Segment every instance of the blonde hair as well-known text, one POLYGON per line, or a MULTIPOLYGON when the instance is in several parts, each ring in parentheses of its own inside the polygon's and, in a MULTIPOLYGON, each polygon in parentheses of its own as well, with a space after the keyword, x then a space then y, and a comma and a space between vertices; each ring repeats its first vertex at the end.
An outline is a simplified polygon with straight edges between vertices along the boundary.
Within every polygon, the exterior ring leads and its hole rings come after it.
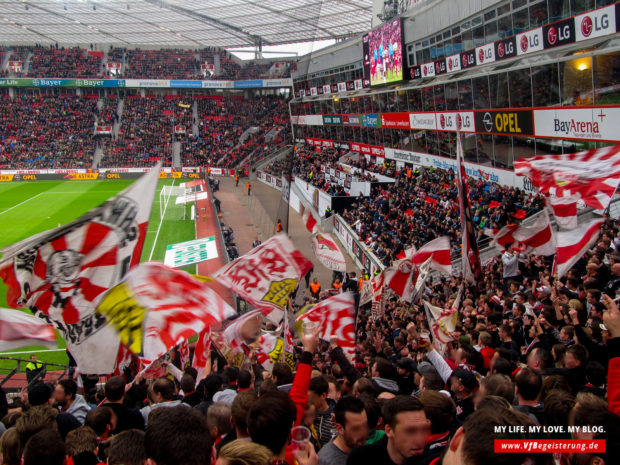
POLYGON ((219 454, 218 458, 225 459, 228 465, 270 465, 274 454, 266 447, 252 442, 240 440, 236 440, 222 447, 219 454))

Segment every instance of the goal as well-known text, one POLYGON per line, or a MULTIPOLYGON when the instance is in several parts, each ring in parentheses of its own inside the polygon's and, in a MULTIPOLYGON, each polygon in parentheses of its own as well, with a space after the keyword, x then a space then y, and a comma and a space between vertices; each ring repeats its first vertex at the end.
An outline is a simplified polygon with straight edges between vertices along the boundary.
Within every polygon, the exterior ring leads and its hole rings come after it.
MULTIPOLYGON (((178 195, 184 191, 183 187, 177 186, 171 186, 165 185, 167 186, 163 186, 159 194, 159 206, 160 220, 162 220, 171 197, 178 195)), ((173 200, 173 206, 174 204, 174 198, 173 200)))

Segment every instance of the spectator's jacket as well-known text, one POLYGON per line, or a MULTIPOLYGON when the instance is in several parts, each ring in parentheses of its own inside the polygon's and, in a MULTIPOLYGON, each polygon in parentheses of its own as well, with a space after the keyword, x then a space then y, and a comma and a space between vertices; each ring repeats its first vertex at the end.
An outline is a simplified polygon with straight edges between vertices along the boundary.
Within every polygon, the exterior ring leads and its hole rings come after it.
POLYGON ((308 400, 308 392, 312 370, 312 354, 308 352, 303 352, 300 359, 297 369, 289 394, 289 396, 296 406, 297 414, 295 422, 295 426, 301 425, 308 400))
POLYGON ((331 352, 332 359, 339 365, 342 371, 343 376, 347 378, 351 385, 358 379, 362 377, 362 375, 358 371, 351 363, 344 353, 341 347, 335 347, 331 352))
POLYGON ((328 443, 332 439, 336 432, 335 426, 332 420, 332 416, 336 403, 334 400, 327 398, 328 408, 326 411, 321 412, 317 412, 314 422, 314 426, 316 430, 321 447, 328 443))
POLYGON ((151 411, 157 408, 170 407, 174 407, 182 403, 180 399, 175 400, 167 401, 146 406, 140 410, 141 415, 142 414, 145 424, 147 424, 149 415, 151 411))
POLYGON ((620 337, 616 337, 607 341, 608 352, 609 356, 608 373, 608 383, 607 387, 608 399, 608 407, 610 411, 616 415, 620 415, 620 337))
POLYGON ((76 395, 73 402, 64 412, 72 415, 84 426, 86 416, 90 410, 90 408, 84 399, 82 395, 76 395))

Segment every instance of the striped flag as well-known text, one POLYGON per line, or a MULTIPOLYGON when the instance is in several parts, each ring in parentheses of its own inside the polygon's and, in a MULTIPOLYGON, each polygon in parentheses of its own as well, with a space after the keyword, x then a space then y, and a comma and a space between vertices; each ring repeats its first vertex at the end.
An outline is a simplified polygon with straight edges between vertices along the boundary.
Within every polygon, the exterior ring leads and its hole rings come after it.
POLYGON ((599 236, 600 228, 604 221, 603 219, 595 219, 572 230, 556 233, 557 247, 556 259, 554 266, 554 273, 559 278, 565 275, 576 262, 584 255, 587 250, 593 246, 599 236))
POLYGON ((528 177, 534 186, 538 188, 540 193, 546 196, 565 197, 580 199, 587 205, 595 209, 603 210, 607 208, 620 181, 620 145, 570 154, 546 155, 517 160, 514 162, 515 174, 528 177))
POLYGON ((413 264, 420 265, 431 257, 430 268, 448 275, 452 275, 452 266, 450 248, 450 240, 448 236, 442 236, 429 242, 424 245, 412 255, 413 264))
POLYGON ((57 347, 56 335, 51 325, 47 324, 41 319, 34 316, 17 310, 0 308, 0 351, 5 351, 32 345, 38 345, 53 349, 57 347))
POLYGON ((192 363, 192 367, 198 371, 197 380, 203 379, 206 367, 208 355, 211 349, 211 331, 209 327, 199 333, 194 352, 192 363))
POLYGON ((526 247, 526 252, 533 255, 553 255, 556 251, 554 235, 553 230, 549 221, 549 217, 545 209, 539 215, 534 223, 530 226, 521 226, 512 234, 514 238, 522 247, 526 247))
POLYGON ((573 229, 578 226, 577 205, 578 198, 574 197, 560 197, 550 196, 546 198, 548 209, 552 211, 558 225, 566 229, 573 229))

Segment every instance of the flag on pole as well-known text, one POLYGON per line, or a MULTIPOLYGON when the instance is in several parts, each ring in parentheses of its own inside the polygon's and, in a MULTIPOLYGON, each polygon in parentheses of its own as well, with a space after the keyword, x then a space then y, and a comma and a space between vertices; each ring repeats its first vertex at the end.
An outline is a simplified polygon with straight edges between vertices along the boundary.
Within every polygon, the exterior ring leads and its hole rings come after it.
POLYGON ((256 340, 259 336, 262 322, 262 314, 261 310, 253 310, 237 318, 227 326, 223 333, 223 341, 232 352, 238 351, 242 349, 242 344, 250 344, 256 340))
POLYGON ((195 334, 235 315, 235 311, 215 292, 189 274, 155 262, 141 263, 127 275, 122 282, 110 290, 97 307, 97 312, 108 320, 110 325, 118 334, 118 339, 135 354, 149 362, 157 360, 166 352, 195 334))
POLYGON ((285 354, 285 343, 283 338, 278 336, 272 332, 262 330, 258 342, 258 346, 256 350, 256 357, 259 364, 267 371, 271 372, 275 363, 281 363, 285 354))
POLYGON ((510 243, 515 243, 514 232, 520 227, 515 224, 510 224, 505 226, 500 229, 490 229, 488 228, 484 230, 484 234, 492 239, 490 245, 494 247, 502 253, 505 249, 506 245, 510 243))
POLYGON ((448 275, 452 275, 452 267, 450 245, 450 239, 446 236, 442 236, 427 243, 418 250, 412 256, 413 264, 420 265, 425 262, 430 258, 430 267, 435 270, 448 275))
POLYGON ((599 235, 601 226, 605 221, 602 219, 595 219, 572 230, 556 233, 557 247, 556 258, 554 266, 554 273, 559 278, 563 277, 570 269, 585 253, 596 241, 599 235))
POLYGON ((10 307, 29 307, 35 315, 53 325, 63 336, 82 373, 87 374, 111 373, 115 368, 119 345, 119 339, 105 317, 95 311, 105 292, 117 284, 130 269, 139 263, 145 238, 159 172, 158 164, 128 188, 71 223, 36 235, 3 249, 0 264, 0 276, 8 286, 7 301, 10 307))
POLYGON ((443 346, 453 340, 452 333, 455 331, 458 313, 454 308, 447 310, 443 310, 439 307, 431 305, 428 301, 423 301, 426 315, 430 327, 430 331, 435 342, 443 346))
POLYGON ((296 318, 297 322, 305 320, 319 323, 321 328, 319 336, 321 339, 329 341, 332 335, 338 336, 338 344, 349 357, 353 357, 355 352, 355 301, 352 293, 346 292, 347 293, 338 294, 320 302, 296 318))
POLYGON ((404 300, 409 301, 413 295, 414 287, 418 274, 418 268, 413 262, 411 258, 405 258, 394 263, 383 271, 385 281, 385 285, 391 289, 404 300))
POLYGON ((312 213, 309 209, 306 209, 302 216, 302 220, 304 224, 304 225, 309 232, 313 234, 318 233, 318 227, 317 222, 312 213))
POLYGON ((328 269, 342 272, 346 272, 346 264, 344 256, 337 244, 329 234, 323 233, 314 234, 312 241, 312 248, 318 260, 328 269))
POLYGON ((209 352, 211 351, 211 331, 209 327, 199 333, 196 343, 192 363, 192 367, 197 370, 197 380, 203 380, 209 352))
POLYGON ((546 196, 565 197, 580 199, 587 205, 595 209, 603 210, 607 208, 620 180, 620 145, 570 154, 546 155, 517 160, 514 162, 515 174, 528 177, 534 186, 538 188, 540 193, 546 196))
POLYGON ((0 351, 5 351, 20 348, 31 345, 39 345, 54 350, 57 346, 56 335, 52 327, 41 319, 21 311, 10 309, 0 308, 0 351))
POLYGON ((295 368, 294 355, 294 344, 292 334, 290 328, 288 311, 286 311, 283 320, 283 330, 284 350, 282 362, 288 365, 292 372, 295 368))
POLYGON ((274 323, 279 324, 288 302, 288 297, 298 284, 301 279, 314 265, 296 250, 290 240, 283 233, 272 237, 254 249, 218 270, 212 277, 235 292, 241 297, 262 311, 274 323))
POLYGON ((481 278, 482 274, 479 251, 473 224, 471 210, 468 195, 467 179, 463 159, 463 153, 462 142, 460 133, 457 133, 457 182, 459 202, 459 207, 462 230, 462 266, 464 279, 472 283, 481 278))
POLYGON ((578 226, 577 203, 578 199, 575 197, 560 197, 550 196, 546 198, 547 208, 552 211, 558 225, 566 229, 573 229, 578 226))
POLYGON ((534 255, 553 255, 556 251, 554 235, 553 230, 549 221, 547 210, 541 211, 533 224, 529 226, 521 226, 516 230, 512 234, 515 240, 522 247, 526 247, 526 253, 534 255))

